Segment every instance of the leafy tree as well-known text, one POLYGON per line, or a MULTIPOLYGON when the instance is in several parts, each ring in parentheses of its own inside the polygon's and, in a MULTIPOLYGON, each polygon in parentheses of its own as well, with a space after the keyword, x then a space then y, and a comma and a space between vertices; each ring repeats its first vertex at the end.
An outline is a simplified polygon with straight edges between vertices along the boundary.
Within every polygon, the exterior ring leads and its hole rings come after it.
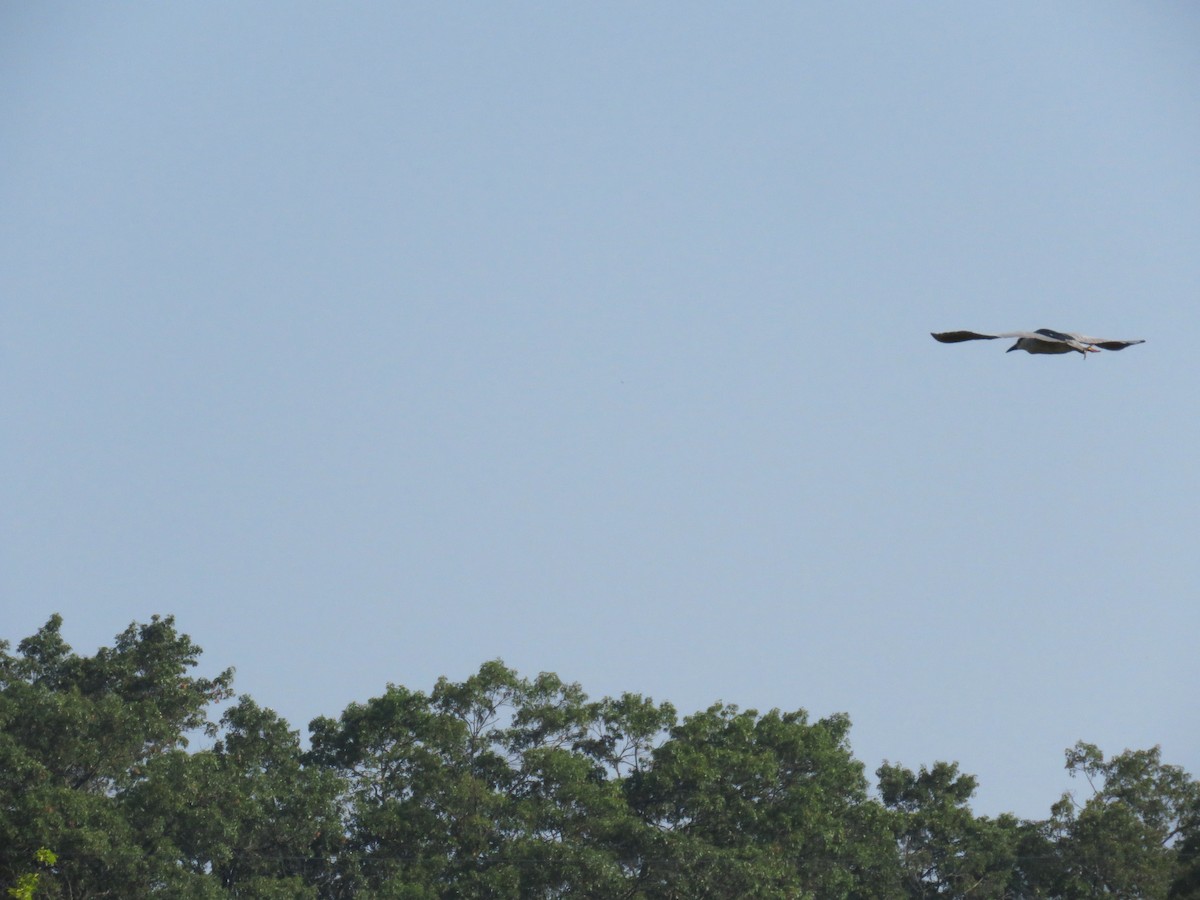
MULTIPOLYGON (((1052 819, 1046 824, 1055 848, 1055 864, 1048 878, 1055 896, 1078 898, 1108 895, 1127 897, 1166 897, 1179 872, 1179 848, 1172 845, 1184 832, 1200 803, 1200 787, 1181 767, 1162 764, 1160 749, 1123 752, 1106 760, 1097 746, 1080 741, 1066 753, 1066 768, 1073 777, 1082 775, 1088 783, 1091 794, 1081 803, 1068 793, 1052 808, 1052 819)), ((1181 880, 1177 892, 1187 887, 1181 880)))
POLYGON ((1190 807, 1183 811, 1179 824, 1180 839, 1176 845, 1177 859, 1177 875, 1169 892, 1170 900, 1200 900, 1200 800, 1192 803, 1190 807))
POLYGON ((20 642, 17 656, 9 654, 7 641, 0 643, 0 856, 0 882, 14 882, 28 859, 41 847, 55 847, 59 857, 56 869, 40 884, 39 891, 76 897, 146 895, 154 879, 139 840, 113 798, 144 778, 148 763, 187 745, 186 733, 209 725, 204 715, 207 704, 228 697, 231 670, 211 679, 188 676, 201 650, 174 629, 173 619, 154 617, 148 625, 132 625, 93 657, 78 657, 60 636, 61 617, 55 615, 36 634, 20 642))
POLYGON ((835 716, 810 724, 804 711, 759 713, 716 704, 705 711, 686 718, 654 752, 651 767, 628 780, 631 803, 656 830, 642 862, 639 883, 645 897, 894 897, 896 878, 891 837, 877 805, 868 800, 861 765, 850 754, 847 740, 849 719, 835 716))
POLYGON ((648 826, 629 809, 620 784, 624 777, 649 765, 654 740, 675 720, 674 708, 633 694, 591 703, 577 684, 564 684, 557 676, 545 672, 531 682, 522 682, 519 702, 513 712, 510 726, 497 734, 515 777, 510 791, 521 830, 506 850, 519 871, 521 896, 554 897, 585 893, 595 897, 625 895, 648 826))
POLYGON ((130 627, 92 657, 78 657, 62 639, 57 615, 13 653, 0 641, 0 888, 15 898, 165 897, 183 900, 306 898, 629 898, 1009 898, 1061 900, 1089 897, 1200 898, 1200 787, 1183 769, 1163 763, 1158 748, 1106 757, 1093 745, 1080 743, 1067 752, 1067 769, 1090 785, 1085 799, 1066 794, 1042 823, 974 816, 969 806, 976 780, 948 762, 915 771, 886 762, 878 771, 879 801, 869 797, 861 765, 849 752, 849 718, 839 714, 811 723, 805 711, 760 713, 719 704, 679 720, 673 707, 632 693, 592 702, 578 686, 547 672, 527 680, 495 660, 461 683, 442 678, 428 694, 389 684, 383 695, 312 722, 309 752, 284 720, 244 695, 216 723, 208 722, 209 705, 231 697, 231 669, 210 680, 191 676, 201 651, 165 617, 130 627), (212 745, 192 751, 186 737, 201 728, 212 745))
POLYGON ((339 720, 314 720, 312 761, 336 770, 349 786, 349 846, 340 863, 340 889, 348 896, 360 890, 400 897, 546 897, 581 891, 596 896, 613 896, 627 877, 627 859, 644 824, 629 812, 615 777, 647 764, 652 737, 674 716, 673 710, 632 695, 591 704, 578 686, 546 673, 530 682, 493 660, 462 684, 440 679, 430 696, 391 685, 383 696, 362 705, 352 703, 339 720))
POLYGON ((248 898, 315 898, 330 856, 335 855, 342 841, 337 799, 341 784, 331 771, 303 766, 298 734, 273 712, 262 708, 244 696, 222 716, 223 735, 211 749, 189 754, 180 749, 150 762, 146 778, 121 799, 140 835, 156 837, 145 848, 161 857, 164 868, 173 867, 190 874, 193 892, 205 891, 248 898))
POLYGON ((383 696, 346 708, 338 722, 323 717, 312 722, 312 762, 334 770, 348 785, 349 813, 347 853, 340 860, 338 888, 348 897, 362 890, 395 897, 514 895, 517 874, 503 865, 499 849, 516 824, 508 820, 505 792, 511 782, 511 771, 493 745, 502 709, 518 687, 515 675, 498 664, 488 664, 475 676, 459 686, 442 679, 432 697, 391 684, 383 696))
POLYGON ((974 816, 967 803, 978 785, 972 776, 959 773, 957 763, 937 762, 931 770, 923 766, 918 773, 886 762, 877 772, 882 802, 893 814, 906 894, 914 898, 953 897, 1002 898, 1011 896, 1019 878, 1015 867, 1022 834, 1021 826, 1015 818, 1005 815, 996 820, 974 816))

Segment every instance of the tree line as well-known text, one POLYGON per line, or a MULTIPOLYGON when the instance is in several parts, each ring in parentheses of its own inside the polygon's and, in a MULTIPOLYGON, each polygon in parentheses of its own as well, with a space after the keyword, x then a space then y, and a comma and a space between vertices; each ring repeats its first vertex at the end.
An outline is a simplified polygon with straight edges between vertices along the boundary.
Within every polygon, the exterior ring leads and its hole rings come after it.
POLYGON ((673 706, 634 693, 595 700, 550 672, 529 679, 493 660, 463 682, 440 679, 429 693, 390 684, 381 695, 310 723, 308 749, 284 719, 244 695, 234 699, 232 669, 208 679, 191 674, 202 651, 165 616, 131 626, 91 657, 76 655, 64 640, 58 615, 15 648, 0 641, 0 886, 17 898, 624 898, 647 900, 715 898, 1200 898, 1200 785, 1183 770, 1163 762, 1157 748, 1106 755, 1083 741, 1066 752, 1066 765, 1081 787, 1054 804, 1045 820, 976 816, 968 805, 977 781, 948 761, 912 769, 885 762, 871 783, 850 750, 846 715, 811 720, 804 710, 759 712, 721 704, 681 717, 673 706), (206 732, 203 749, 188 749, 188 737, 206 732), (208 720, 213 706, 232 700, 215 723, 208 720))

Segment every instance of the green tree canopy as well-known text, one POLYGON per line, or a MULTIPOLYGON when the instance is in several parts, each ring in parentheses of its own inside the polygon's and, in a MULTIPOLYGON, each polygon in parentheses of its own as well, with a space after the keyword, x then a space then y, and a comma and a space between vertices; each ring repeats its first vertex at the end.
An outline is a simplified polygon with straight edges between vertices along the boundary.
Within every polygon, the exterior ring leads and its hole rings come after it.
POLYGON ((1082 801, 1067 793, 1054 807, 1045 828, 1055 850, 1054 864, 1043 878, 1056 897, 1078 898, 1108 895, 1135 897, 1165 897, 1177 880, 1176 897, 1184 890, 1190 843, 1179 838, 1190 836, 1200 804, 1200 786, 1180 767, 1162 764, 1160 748, 1123 752, 1106 760, 1097 746, 1081 741, 1066 752, 1066 767, 1073 777, 1083 777, 1089 788, 1082 801))
POLYGON ((730 898, 1044 898, 1058 900, 1100 896, 1179 899, 1200 897, 1200 786, 1181 768, 1163 763, 1158 747, 1109 756, 1083 742, 1067 751, 1067 770, 1088 785, 1082 797, 1066 794, 1041 821, 976 816, 969 806, 977 781, 949 761, 912 769, 884 762, 873 792, 851 751, 845 714, 811 720, 805 710, 756 712, 721 703, 679 719, 673 706, 634 693, 597 700, 550 672, 529 679, 493 660, 461 683, 442 678, 427 692, 389 684, 381 695, 310 723, 310 747, 276 714, 243 694, 217 717, 213 707, 232 698, 232 669, 207 679, 192 674, 201 652, 167 617, 132 625, 91 657, 76 655, 61 637, 57 615, 13 652, 0 641, 0 890, 27 898, 155 897, 344 900, 351 898, 730 898))
POLYGON ((19 642, 17 655, 10 655, 7 642, 0 644, 0 783, 5 801, 0 809, 0 881, 13 883, 39 848, 50 848, 59 855, 58 873, 43 880, 43 891, 58 889, 72 897, 140 895, 155 881, 139 835, 122 812, 119 798, 144 779, 150 763, 187 745, 187 733, 211 727, 205 716, 209 704, 229 697, 232 671, 226 671, 212 679, 190 676, 201 650, 175 630, 172 617, 154 618, 147 625, 132 625, 92 657, 76 656, 61 636, 61 617, 55 615, 36 634, 19 642))

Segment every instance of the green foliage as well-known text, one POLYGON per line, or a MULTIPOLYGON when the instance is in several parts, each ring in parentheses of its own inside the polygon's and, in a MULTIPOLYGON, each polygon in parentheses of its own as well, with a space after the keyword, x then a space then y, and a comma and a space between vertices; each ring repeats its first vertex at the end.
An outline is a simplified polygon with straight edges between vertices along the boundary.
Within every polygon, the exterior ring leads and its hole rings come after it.
POLYGON ((1081 803, 1069 793, 1054 805, 1046 830, 1055 851, 1054 867, 1044 878, 1056 897, 1079 898, 1108 894, 1135 897, 1165 897, 1173 890, 1174 896, 1186 896, 1191 875, 1186 867, 1190 854, 1180 852, 1190 847, 1196 811, 1200 806, 1200 786, 1179 767, 1162 764, 1160 749, 1123 752, 1106 760, 1097 746, 1081 742, 1066 752, 1067 769, 1073 777, 1083 775, 1091 793, 1081 803))
POLYGON ((938 762, 930 770, 922 766, 919 773, 886 762, 877 772, 883 804, 893 812, 906 896, 917 898, 964 896, 1001 899, 1019 894, 1016 866, 1021 835, 1019 823, 1008 815, 996 820, 973 816, 967 804, 976 789, 975 778, 959 773, 957 764, 938 762))
POLYGON ((651 767, 627 783, 631 803, 654 828, 655 841, 641 873, 647 896, 676 897, 888 896, 894 877, 889 836, 868 797, 861 764, 851 757, 847 740, 849 720, 841 715, 809 724, 805 711, 759 713, 717 705, 685 719, 655 751, 651 767))
POLYGON ((680 719, 671 705, 633 694, 591 701, 580 687, 547 672, 528 680, 495 660, 461 683, 441 678, 429 694, 390 684, 381 695, 310 723, 310 750, 278 715, 243 695, 211 723, 211 706, 232 697, 232 670, 209 679, 191 676, 201 651, 166 618, 131 626, 91 657, 76 656, 62 638, 57 615, 13 653, 0 641, 0 886, 13 898, 167 897, 172 898, 550 898, 572 896, 666 900, 673 898, 968 898, 1200 897, 1200 787, 1184 770, 1163 763, 1157 748, 1108 757, 1084 742, 1067 752, 1067 769, 1090 786, 1087 797, 1064 796, 1045 821, 979 817, 969 807, 976 780, 945 761, 915 770, 885 762, 873 795, 849 744, 850 721, 841 714, 811 722, 805 710, 760 712, 719 704, 680 719), (202 729, 209 745, 192 751, 186 738, 202 729))
POLYGON ((7 893, 18 900, 32 900, 35 894, 40 877, 38 873, 26 873, 17 877, 16 884, 7 889, 7 893))
POLYGON ((244 696, 222 716, 223 736, 211 749, 193 753, 175 751, 151 762, 145 779, 127 793, 124 806, 140 834, 156 834, 155 849, 164 863, 180 870, 176 878, 194 883, 211 882, 240 897, 316 897, 316 888, 302 886, 319 880, 326 858, 340 846, 341 825, 336 801, 342 785, 330 771, 304 765, 298 736, 275 713, 261 708, 244 696))
MULTIPOLYGON (((33 900, 41 879, 41 872, 35 871, 20 874, 16 877, 15 884, 7 889, 7 894, 17 900, 33 900)), ((44 847, 38 849, 34 855, 34 860, 39 866, 47 868, 54 866, 57 861, 57 855, 52 851, 44 847)))
POLYGON ((653 737, 674 719, 674 710, 633 695, 592 704, 579 687, 546 673, 531 681, 492 661, 461 685, 441 679, 429 696, 391 685, 383 696, 348 708, 339 721, 321 718, 312 723, 312 761, 338 773, 348 787, 347 854, 337 876, 351 890, 405 896, 552 896, 582 883, 590 890, 614 890, 625 880, 625 849, 645 827, 629 810, 620 791, 620 776, 648 764, 653 737))
POLYGON ((156 879, 137 834, 121 808, 125 793, 145 778, 149 763, 187 745, 186 733, 208 726, 205 713, 209 704, 228 696, 231 671, 210 679, 188 676, 201 651, 184 635, 177 634, 171 617, 131 626, 93 657, 77 657, 61 637, 61 618, 54 615, 38 633, 20 642, 17 656, 9 654, 7 643, 0 644, 0 791, 0 882, 14 882, 26 860, 41 846, 55 846, 60 858, 59 871, 41 880, 38 891, 50 895, 85 896, 91 891, 105 890, 125 896, 138 896, 156 879))

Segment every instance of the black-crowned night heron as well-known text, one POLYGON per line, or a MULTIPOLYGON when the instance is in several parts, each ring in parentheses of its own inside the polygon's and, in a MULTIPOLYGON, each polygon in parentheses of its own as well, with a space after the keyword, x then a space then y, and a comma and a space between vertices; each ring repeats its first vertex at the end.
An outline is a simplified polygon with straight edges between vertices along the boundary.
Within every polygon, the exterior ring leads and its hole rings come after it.
POLYGON ((990 334, 962 331, 931 333, 938 342, 951 343, 973 340, 989 340, 999 338, 1017 338, 1016 342, 1006 352, 1020 349, 1032 354, 1058 354, 1078 352, 1084 355, 1104 349, 1116 351, 1132 345, 1144 343, 1142 339, 1126 340, 1111 340, 1055 331, 1050 329, 1039 329, 1033 332, 1017 332, 990 334))

